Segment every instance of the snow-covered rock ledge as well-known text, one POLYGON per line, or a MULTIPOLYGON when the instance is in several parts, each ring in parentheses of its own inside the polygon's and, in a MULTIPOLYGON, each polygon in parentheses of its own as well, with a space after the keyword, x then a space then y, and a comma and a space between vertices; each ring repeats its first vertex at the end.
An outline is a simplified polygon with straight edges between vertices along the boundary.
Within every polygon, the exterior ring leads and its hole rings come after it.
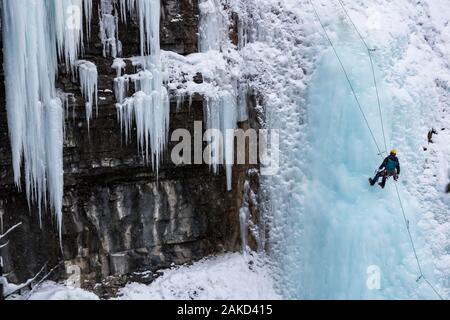
MULTIPOLYGON (((119 291, 118 300, 212 300, 216 299, 233 300, 278 300, 282 297, 277 293, 271 270, 266 257, 253 254, 245 255, 235 253, 206 258, 190 266, 183 266, 161 271, 163 275, 149 285, 130 283, 119 291)), ((30 300, 95 300, 100 299, 95 294, 78 288, 71 288, 65 285, 52 282, 46 282, 30 296, 30 300)))

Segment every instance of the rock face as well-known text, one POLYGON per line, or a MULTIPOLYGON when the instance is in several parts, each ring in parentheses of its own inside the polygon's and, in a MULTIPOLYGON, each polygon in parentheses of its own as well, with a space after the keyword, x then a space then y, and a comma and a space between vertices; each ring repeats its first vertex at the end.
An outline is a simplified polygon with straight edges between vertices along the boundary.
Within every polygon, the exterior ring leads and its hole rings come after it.
MULTIPOLYGON (((83 59, 94 62, 98 66, 99 80, 99 115, 92 120, 88 131, 83 103, 78 83, 61 68, 59 86, 65 91, 74 95, 65 124, 64 166, 65 170, 65 181, 63 239, 61 251, 55 224, 49 212, 42 212, 42 227, 40 227, 38 209, 34 207, 29 209, 24 193, 17 190, 14 184, 4 98, 3 71, 0 80, 0 213, 5 228, 23 220, 23 227, 10 236, 10 245, 2 251, 6 272, 11 272, 9 280, 16 281, 28 278, 48 262, 50 267, 62 261, 68 266, 74 265, 79 268, 84 278, 97 281, 110 275, 128 273, 141 269, 156 269, 189 262, 217 252, 240 250, 239 214, 248 167, 236 168, 234 175, 234 191, 227 192, 225 175, 212 176, 207 165, 174 166, 170 160, 170 151, 174 144, 170 144, 158 175, 145 165, 138 155, 134 136, 127 145, 122 136, 116 113, 113 83, 116 71, 111 68, 113 58, 103 58, 103 47, 99 38, 98 1, 94 1, 94 16, 92 24, 92 36, 83 59)), ((161 45, 164 50, 171 50, 181 54, 197 52, 198 13, 198 2, 191 0, 162 0, 162 13, 161 45)), ((172 103, 170 132, 182 127, 193 132, 194 120, 203 121, 203 101, 195 98, 191 106, 185 105, 177 112, 176 103, 172 103)), ((139 55, 138 27, 130 22, 127 26, 119 24, 119 37, 123 44, 124 57, 139 55)), ((60 276, 67 276, 63 266, 60 270, 60 276)), ((257 189, 257 181, 253 178, 252 186, 257 189)))

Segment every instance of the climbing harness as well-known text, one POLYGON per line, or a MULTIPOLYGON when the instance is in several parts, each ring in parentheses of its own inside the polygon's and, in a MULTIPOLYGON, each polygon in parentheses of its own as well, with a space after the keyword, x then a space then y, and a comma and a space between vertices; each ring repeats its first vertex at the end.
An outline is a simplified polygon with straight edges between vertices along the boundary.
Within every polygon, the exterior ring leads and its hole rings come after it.
MULTIPOLYGON (((325 35, 333 50, 333 51, 337 58, 349 85, 353 95, 357 103, 359 109, 367 126, 378 151, 378 155, 381 157, 383 153, 387 153, 387 143, 382 112, 382 107, 379 92, 372 55, 375 49, 369 47, 348 13, 342 1, 343 0, 338 0, 344 12, 350 21, 367 50, 370 61, 375 89, 376 90, 377 100, 384 143, 385 151, 382 151, 379 145, 359 100, 357 96, 349 76, 341 59, 312 1, 313 0, 308 0, 313 10, 315 15, 323 30, 325 35)), ((400 194, 397 183, 394 179, 394 184, 408 235, 415 258, 419 273, 419 276, 416 280, 417 284, 422 280, 428 285, 441 300, 444 300, 442 296, 433 285, 425 276, 422 270, 422 267, 417 253, 416 248, 410 229, 410 223, 407 217, 400 194)))

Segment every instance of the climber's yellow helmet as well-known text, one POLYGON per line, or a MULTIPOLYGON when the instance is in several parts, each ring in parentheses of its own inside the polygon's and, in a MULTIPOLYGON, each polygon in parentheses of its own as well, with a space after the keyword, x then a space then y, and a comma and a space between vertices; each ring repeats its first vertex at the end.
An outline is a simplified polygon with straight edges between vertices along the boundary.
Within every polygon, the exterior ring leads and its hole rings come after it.
POLYGON ((397 150, 394 149, 390 151, 390 154, 393 155, 397 155, 397 150))

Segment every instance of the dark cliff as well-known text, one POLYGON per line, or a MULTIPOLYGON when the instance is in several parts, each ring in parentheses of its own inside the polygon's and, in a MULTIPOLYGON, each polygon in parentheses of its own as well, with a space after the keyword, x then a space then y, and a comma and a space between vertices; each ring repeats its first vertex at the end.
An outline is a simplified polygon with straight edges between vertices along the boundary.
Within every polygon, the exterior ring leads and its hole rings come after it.
MULTIPOLYGON (((87 44, 83 59, 94 62, 98 66, 99 80, 99 114, 91 122, 89 132, 85 118, 84 104, 77 82, 61 68, 59 86, 66 92, 75 94, 66 118, 64 155, 65 185, 63 227, 63 254, 60 249, 55 225, 49 212, 44 212, 41 229, 37 207, 29 209, 25 195, 16 188, 13 181, 2 72, 0 100, 0 212, 5 228, 21 221, 24 225, 10 237, 10 244, 2 253, 7 271, 12 281, 23 280, 36 272, 48 260, 50 267, 63 260, 67 265, 78 265, 86 279, 99 280, 111 274, 124 274, 141 269, 157 269, 169 266, 173 263, 180 264, 191 262, 210 254, 240 249, 239 210, 243 200, 244 182, 249 180, 253 189, 258 190, 258 177, 248 177, 248 166, 235 167, 233 191, 227 192, 225 175, 213 176, 206 165, 175 166, 171 163, 169 155, 173 144, 169 145, 158 176, 139 157, 134 139, 125 145, 117 118, 113 88, 115 70, 111 68, 113 58, 103 58, 103 48, 99 36, 98 1, 94 0, 94 10, 91 42, 87 44)), ((198 1, 186 0, 162 0, 161 48, 183 54, 197 52, 198 12, 198 1)), ((194 120, 203 121, 203 103, 201 97, 196 97, 191 107, 185 105, 177 112, 176 101, 172 102, 170 132, 182 127, 193 132, 194 120)), ((130 24, 119 26, 119 37, 123 44, 124 57, 139 55, 138 26, 130 24)), ((257 207, 252 203, 252 212, 256 215, 257 207)), ((65 274, 63 266, 60 271, 61 277, 65 274)))

